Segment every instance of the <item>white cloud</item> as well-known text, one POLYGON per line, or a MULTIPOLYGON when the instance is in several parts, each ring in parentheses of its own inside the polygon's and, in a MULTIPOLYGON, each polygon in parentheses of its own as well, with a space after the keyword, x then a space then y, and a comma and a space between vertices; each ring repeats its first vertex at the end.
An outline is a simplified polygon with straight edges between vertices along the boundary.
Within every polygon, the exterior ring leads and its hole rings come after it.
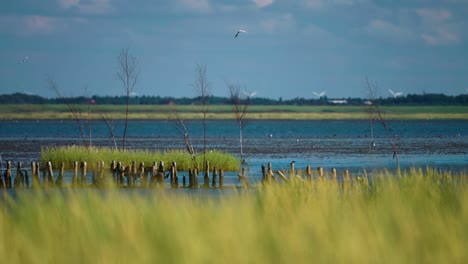
POLYGON ((405 41, 411 39, 413 35, 411 31, 405 27, 399 26, 387 21, 379 19, 371 20, 365 28, 365 31, 370 35, 380 38, 384 39, 398 42, 405 41))
POLYGON ((422 33, 420 35, 421 39, 428 45, 434 46, 449 45, 453 45, 461 43, 461 37, 459 32, 458 27, 451 23, 453 17, 451 12, 445 9, 433 9, 424 8, 416 10, 416 14, 420 17, 421 21, 422 28, 421 29, 422 33))
POLYGON ((275 1, 273 0, 252 0, 256 5, 257 7, 262 8, 272 4, 275 1))
POLYGON ((176 0, 176 4, 178 8, 184 10, 184 11, 188 11, 200 13, 206 13, 211 11, 212 7, 209 1, 210 0, 176 0))
POLYGON ((26 16, 28 17, 24 17, 24 21, 25 29, 29 32, 35 34, 48 34, 52 32, 59 26, 58 24, 58 20, 54 18, 43 16, 26 16))
POLYGON ((449 19, 453 16, 452 15, 450 11, 443 9, 433 9, 424 8, 416 10, 416 13, 427 23, 440 23, 449 19))
POLYGON ((286 13, 288 14, 283 14, 277 17, 264 19, 260 22, 260 29, 268 33, 275 33, 283 31, 289 31, 293 29, 295 25, 295 20, 292 14, 286 13))
POLYGON ((87 14, 96 14, 107 13, 111 11, 112 10, 111 5, 111 0, 58 0, 59 5, 64 9, 72 9, 76 8, 79 12, 87 14))
POLYGON ((303 4, 306 8, 315 9, 319 9, 323 8, 327 6, 338 5, 352 5, 365 2, 368 0, 303 0, 303 4))

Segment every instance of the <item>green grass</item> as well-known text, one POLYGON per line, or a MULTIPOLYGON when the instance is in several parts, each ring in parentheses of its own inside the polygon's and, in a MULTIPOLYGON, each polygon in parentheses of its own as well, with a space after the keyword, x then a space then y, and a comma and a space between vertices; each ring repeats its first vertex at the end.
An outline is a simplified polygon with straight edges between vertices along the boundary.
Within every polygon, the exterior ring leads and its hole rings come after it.
MULTIPOLYGON (((98 161, 104 161, 108 168, 113 160, 122 162, 122 166, 129 166, 134 160, 138 164, 143 161, 146 166, 150 166, 156 161, 164 161, 166 167, 176 160, 178 170, 187 170, 193 167, 191 157, 186 151, 180 150, 157 151, 143 150, 131 150, 121 151, 108 148, 97 148, 95 147, 87 148, 80 146, 68 146, 64 147, 45 147, 41 148, 41 158, 42 164, 50 160, 54 168, 59 168, 60 162, 65 162, 65 169, 72 169, 74 161, 82 162, 86 161, 89 168, 95 168, 98 161)), ((239 159, 230 154, 219 151, 214 151, 206 153, 206 158, 212 166, 217 165, 219 169, 227 171, 234 171, 239 170, 239 159)), ((202 168, 203 155, 199 154, 195 157, 200 168, 202 168)))
MULTIPOLYGON (((255 119, 368 119, 367 111, 365 106, 300 106, 280 105, 276 106, 254 105, 250 105, 248 112, 248 118, 255 119)), ((468 119, 468 106, 388 106, 381 109, 387 114, 387 118, 402 119, 468 119)), ((3 119, 68 119, 73 118, 66 105, 0 105, 0 113, 3 119)), ((200 119, 202 116, 199 106, 193 105, 167 106, 168 105, 130 105, 129 119, 167 119, 172 110, 176 109, 184 119, 200 119)), ((100 120, 103 113, 110 118, 115 119, 121 119, 125 118, 125 105, 93 105, 91 108, 91 118, 100 120)), ((210 105, 208 111, 208 118, 213 119, 235 119, 231 105, 210 105)), ((83 114, 83 118, 88 118, 88 105, 80 105, 83 114)))
POLYGON ((63 193, 51 190, 45 196, 43 192, 19 191, 15 199, 1 205, 0 216, 0 254, 3 263, 248 263, 466 263, 468 259, 468 200, 466 175, 437 174, 433 172, 423 173, 419 169, 400 175, 383 174, 373 179, 373 185, 369 186, 365 181, 348 185, 346 189, 329 180, 302 184, 297 182, 280 186, 276 185, 212 199, 203 196, 169 195, 170 190, 151 190, 147 192, 72 190, 63 193))

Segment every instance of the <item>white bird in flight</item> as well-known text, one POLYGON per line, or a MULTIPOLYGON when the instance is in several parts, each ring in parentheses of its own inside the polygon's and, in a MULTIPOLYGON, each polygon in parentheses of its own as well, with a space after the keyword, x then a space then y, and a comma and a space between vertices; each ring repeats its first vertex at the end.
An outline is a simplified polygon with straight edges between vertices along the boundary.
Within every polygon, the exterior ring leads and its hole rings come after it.
POLYGON ((249 98, 251 98, 256 95, 257 92, 255 91, 249 94, 248 92, 244 91, 244 95, 248 97, 249 98))
POLYGON ((27 56, 25 57, 20 61, 16 63, 19 64, 26 62, 29 58, 28 56, 27 56))
POLYGON ((396 93, 390 89, 389 88, 389 92, 394 96, 392 97, 397 98, 398 96, 402 96, 404 94, 402 92, 398 92, 396 93))
POLYGON ((324 96, 326 92, 327 91, 324 91, 320 93, 318 93, 314 91, 313 94, 320 98, 324 96))
POLYGON ((239 29, 235 35, 234 38, 239 37, 237 36, 241 33, 246 33, 247 35, 247 31, 242 29, 239 29))

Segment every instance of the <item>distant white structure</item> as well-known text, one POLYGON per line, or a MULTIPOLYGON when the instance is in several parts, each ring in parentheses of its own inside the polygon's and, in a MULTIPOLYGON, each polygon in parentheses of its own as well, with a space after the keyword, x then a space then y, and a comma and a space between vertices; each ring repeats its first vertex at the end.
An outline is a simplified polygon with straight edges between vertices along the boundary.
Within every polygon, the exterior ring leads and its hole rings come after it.
POLYGON ((372 105, 372 101, 368 100, 363 102, 365 103, 363 104, 368 105, 372 105))
POLYGON ((234 38, 237 38, 240 33, 244 33, 247 34, 247 31, 242 29, 239 29, 235 35, 234 38))
POLYGON ((320 98, 324 96, 326 92, 327 91, 320 92, 322 93, 318 93, 314 91, 313 90, 313 94, 320 98))
POLYGON ((346 104, 348 103, 347 100, 330 100, 327 102, 334 104, 346 104))
POLYGON ((401 92, 396 92, 396 93, 390 89, 389 90, 389 91, 392 95, 395 99, 396 98, 403 95, 403 93, 401 92))

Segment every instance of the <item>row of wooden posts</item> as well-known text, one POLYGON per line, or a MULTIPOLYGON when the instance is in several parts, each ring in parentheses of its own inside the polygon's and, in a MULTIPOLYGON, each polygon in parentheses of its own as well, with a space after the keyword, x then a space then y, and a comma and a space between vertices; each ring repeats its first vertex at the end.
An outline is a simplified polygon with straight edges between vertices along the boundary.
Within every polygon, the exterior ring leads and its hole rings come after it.
MULTIPOLYGON (((179 179, 176 161, 172 162, 171 166, 166 170, 163 161, 155 162, 148 168, 142 161, 138 166, 135 160, 128 166, 124 166, 121 162, 111 161, 110 169, 106 169, 104 161, 97 162, 96 169, 91 171, 91 186, 102 187, 109 183, 109 179, 118 186, 125 187, 138 187, 138 179, 140 179, 140 187, 146 188, 151 187, 164 187, 164 180, 170 178, 170 184, 172 188, 179 188, 179 179)), ((31 173, 32 187, 62 187, 65 168, 65 162, 60 163, 57 177, 55 178, 51 160, 42 165, 38 162, 31 162, 31 173), (40 171, 42 171, 42 185, 40 178, 40 171)), ((203 185, 199 186, 198 179, 199 174, 198 169, 190 169, 188 172, 188 184, 186 181, 186 175, 182 175, 182 187, 195 188, 201 187, 208 188, 224 187, 224 170, 217 167, 216 165, 210 170, 210 163, 206 162, 203 174, 203 185), (212 173, 211 185, 209 179, 210 171, 212 173)), ((30 181, 27 170, 23 168, 21 162, 17 162, 16 177, 13 178, 11 161, 6 161, 6 170, 2 173, 0 181, 0 187, 7 188, 30 188, 30 181)), ((88 175, 88 165, 86 161, 81 162, 75 161, 73 165, 72 186, 76 187, 80 186, 84 187, 89 186, 87 179, 88 175)))
MULTIPOLYGON (((164 187, 164 180, 169 178, 171 188, 180 188, 176 161, 172 162, 171 166, 166 170, 163 161, 155 162, 148 168, 142 161, 138 166, 135 160, 129 166, 125 166, 120 162, 112 161, 109 169, 106 169, 104 161, 97 162, 96 169, 91 171, 91 186, 102 187, 109 183, 109 179, 118 186, 125 187, 138 187, 138 179, 140 179, 140 187, 144 188, 159 187, 164 187), (110 173, 111 177, 107 177, 110 173)), ((31 187, 63 187, 63 180, 65 168, 65 162, 60 163, 57 179, 55 177, 52 166, 52 162, 48 161, 43 166, 38 162, 31 162, 31 177, 32 183, 31 187), (42 185, 40 178, 40 171, 42 171, 42 185)), ((188 172, 188 184, 186 181, 186 175, 182 175, 182 187, 185 188, 224 188, 224 173, 223 169, 218 169, 216 165, 210 170, 210 163, 206 162, 203 174, 203 184, 199 186, 198 179, 199 174, 198 169, 190 169, 188 172), (210 185, 210 171, 212 175, 210 185)), ((30 183, 27 170, 23 168, 21 162, 17 162, 16 177, 12 178, 12 166, 11 161, 7 161, 6 166, 6 170, 1 174, 0 187, 7 188, 30 188, 30 183)), ((296 173, 294 163, 291 163, 289 172, 283 172, 279 170, 276 173, 282 181, 287 182, 294 180, 306 181, 312 179, 312 175, 315 174, 320 177, 324 177, 325 173, 322 167, 317 168, 316 172, 312 171, 311 166, 307 166, 304 172, 305 178, 296 173), (284 174, 289 174, 289 178, 284 174)), ((85 187, 89 186, 87 179, 88 175, 88 167, 86 161, 81 162, 75 161, 73 165, 72 186, 77 187, 81 186, 85 187)), ((276 181, 272 168, 272 164, 268 162, 267 167, 262 164, 262 184, 268 184, 276 181)), ((251 187, 246 176, 245 168, 242 168, 238 178, 244 187, 251 187)), ((349 170, 343 170, 343 178, 345 181, 350 179, 349 170)), ((337 170, 332 168, 330 174, 333 180, 337 178, 337 170)))

